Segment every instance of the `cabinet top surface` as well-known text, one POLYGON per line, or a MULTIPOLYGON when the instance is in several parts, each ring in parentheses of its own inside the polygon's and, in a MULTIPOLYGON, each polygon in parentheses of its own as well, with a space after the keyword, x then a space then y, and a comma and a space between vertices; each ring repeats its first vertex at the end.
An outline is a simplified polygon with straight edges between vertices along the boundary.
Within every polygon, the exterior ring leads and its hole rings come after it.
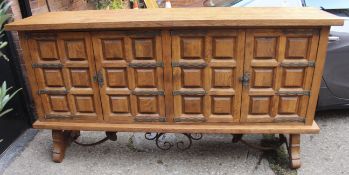
POLYGON ((251 8, 225 7, 219 7, 215 8, 179 8, 165 9, 161 8, 155 9, 144 9, 134 10, 130 9, 116 10, 98 10, 76 11, 67 11, 46 13, 13 22, 5 26, 5 30, 16 30, 20 31, 37 30, 58 30, 81 29, 110 29, 115 28, 119 29, 128 28, 144 28, 189 27, 234 27, 265 26, 320 26, 343 25, 343 19, 329 13, 313 8, 261 8, 255 7, 251 8))

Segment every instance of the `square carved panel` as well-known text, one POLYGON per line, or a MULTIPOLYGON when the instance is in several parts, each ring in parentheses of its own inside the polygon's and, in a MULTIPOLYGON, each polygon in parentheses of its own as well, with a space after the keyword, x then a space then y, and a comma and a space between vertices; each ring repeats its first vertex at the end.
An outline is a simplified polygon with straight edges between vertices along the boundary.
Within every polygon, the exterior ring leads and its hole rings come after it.
POLYGON ((250 102, 249 113, 252 114, 261 115, 266 114, 270 114, 271 110, 271 97, 269 96, 253 96, 250 98, 250 102))
POLYGON ((47 87, 64 87, 63 75, 60 69, 42 69, 43 71, 45 83, 47 87))
POLYGON ((257 88, 272 88, 274 81, 274 68, 255 68, 253 69, 252 82, 252 87, 257 88))
POLYGON ((280 96, 279 102, 279 106, 278 113, 281 114, 297 114, 299 106, 299 98, 301 97, 295 96, 280 96))
POLYGON ((105 68, 106 78, 106 79, 108 87, 127 87, 127 75, 126 68, 107 68, 106 70, 105 68))
POLYGON ((41 60, 59 60, 58 52, 57 47, 56 41, 44 40, 39 40, 38 43, 38 49, 39 55, 41 60))
POLYGON ((212 109, 211 109, 213 114, 232 114, 232 97, 230 96, 213 96, 211 102, 212 100, 212 106, 211 104, 212 109))
POLYGON ((85 60, 87 57, 86 49, 85 45, 85 41, 83 40, 66 40, 65 42, 65 46, 66 54, 69 60, 74 60, 78 61, 81 60, 85 60))
POLYGON ((155 96, 141 96, 137 97, 138 112, 142 114, 154 114, 158 113, 158 98, 155 96))
POLYGON ((125 59, 124 48, 124 43, 123 39, 106 39, 102 40, 102 46, 103 58, 107 60, 118 60, 125 59))
POLYGON ((136 38, 138 39, 133 39, 133 50, 134 58, 137 59, 155 59, 155 46, 154 39, 152 38, 136 38))
POLYGON ((234 84, 234 79, 233 68, 216 68, 212 69, 212 71, 213 76, 211 77, 213 78, 212 83, 212 87, 219 88, 233 88, 234 84))
POLYGON ((49 95, 48 98, 49 96, 49 100, 50 106, 52 111, 57 112, 68 112, 69 110, 67 98, 65 95, 49 95))
POLYGON ((93 113, 95 110, 94 104, 94 100, 92 95, 80 95, 78 96, 79 95, 75 96, 75 103, 77 112, 84 113, 93 113))
POLYGON ((284 68, 283 70, 282 83, 282 87, 303 87, 304 81, 305 72, 304 68, 284 68))
POLYGON ((201 114, 203 111, 203 101, 202 97, 190 96, 186 96, 182 97, 182 105, 183 113, 186 114, 201 114))
POLYGON ((203 85, 202 70, 200 69, 182 69, 182 86, 185 87, 191 88, 198 87, 202 87, 203 85))
POLYGON ((146 87, 148 88, 153 87, 153 88, 157 87, 157 82, 156 69, 135 69, 136 75, 136 87, 146 87))
POLYGON ((89 70, 84 68, 73 68, 75 69, 70 69, 71 83, 72 87, 76 87, 83 88, 89 87, 91 86, 89 70))
POLYGON ((203 59, 204 57, 204 37, 184 37, 182 38, 181 39, 181 55, 182 59, 203 59))
POLYGON ((213 56, 214 58, 225 59, 233 59, 236 51, 236 38, 234 37, 215 37, 217 38, 213 38, 213 56))
POLYGON ((287 38, 286 49, 286 58, 291 58, 306 59, 308 54, 308 49, 310 44, 309 43, 309 38, 287 38))
POLYGON ((254 56, 255 58, 264 59, 275 59, 277 55, 277 44, 278 46, 277 39, 278 41, 277 37, 257 37, 255 38, 254 51, 254 56))
POLYGON ((110 106, 111 112, 116 113, 130 113, 130 103, 129 96, 110 96, 110 106))

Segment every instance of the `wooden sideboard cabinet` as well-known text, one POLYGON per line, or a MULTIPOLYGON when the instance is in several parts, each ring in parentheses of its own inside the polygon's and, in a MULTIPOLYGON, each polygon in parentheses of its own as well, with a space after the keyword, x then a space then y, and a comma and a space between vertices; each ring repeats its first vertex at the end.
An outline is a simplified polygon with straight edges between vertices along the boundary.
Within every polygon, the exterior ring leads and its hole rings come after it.
POLYGON ((300 134, 319 133, 319 128, 314 121, 314 117, 327 46, 330 25, 342 25, 344 21, 335 16, 313 8, 195 8, 191 9, 157 9, 100 11, 56 12, 35 16, 6 25, 6 30, 18 30, 26 68, 38 120, 34 123, 33 128, 53 129, 53 161, 62 162, 66 146, 76 138, 81 130, 106 131, 109 139, 117 132, 157 132, 156 137, 164 133, 185 133, 191 138, 193 133, 219 133, 234 134, 237 139, 243 134, 289 134, 289 148, 291 167, 296 168, 300 167, 300 134))

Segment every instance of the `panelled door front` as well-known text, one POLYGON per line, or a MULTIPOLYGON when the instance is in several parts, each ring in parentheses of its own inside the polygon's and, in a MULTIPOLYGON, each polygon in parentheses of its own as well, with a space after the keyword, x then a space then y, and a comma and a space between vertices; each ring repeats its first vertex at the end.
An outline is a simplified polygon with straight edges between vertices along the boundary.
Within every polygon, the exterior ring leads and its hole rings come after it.
POLYGON ((35 33, 29 34, 28 43, 32 61, 32 66, 34 69, 39 90, 37 93, 39 93, 43 104, 46 119, 59 119, 90 120, 101 120, 103 119, 98 88, 92 80, 95 73, 95 67, 93 58, 92 45, 89 34, 80 32, 76 33, 61 33, 57 34, 53 33, 35 33))
POLYGON ((105 119, 105 120, 110 121, 129 123, 132 122, 154 122, 165 121, 165 114, 163 82, 163 69, 161 39, 160 32, 156 31, 148 32, 144 31, 130 32, 99 32, 93 34, 93 43, 97 70, 99 73, 100 91, 105 119))
POLYGON ((299 29, 289 30, 257 29, 255 30, 251 29, 246 31, 246 44, 244 70, 244 76, 245 84, 243 88, 242 103, 242 113, 241 122, 304 122, 306 112, 308 103, 311 84, 313 76, 314 66, 316 57, 319 34, 317 29, 299 29))
POLYGON ((244 49, 244 39, 245 35, 243 31, 237 30, 210 30, 206 31, 200 30, 176 30, 171 32, 172 46, 173 87, 174 103, 174 120, 177 122, 200 122, 204 121, 211 122, 238 122, 240 118, 241 84, 238 78, 242 76, 243 69, 244 49))

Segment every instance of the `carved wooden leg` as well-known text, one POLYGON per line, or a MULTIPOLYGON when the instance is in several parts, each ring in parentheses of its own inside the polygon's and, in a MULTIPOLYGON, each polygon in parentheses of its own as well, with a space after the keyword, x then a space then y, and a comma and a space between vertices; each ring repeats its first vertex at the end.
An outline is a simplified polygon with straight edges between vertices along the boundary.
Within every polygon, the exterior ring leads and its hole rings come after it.
POLYGON ((288 147, 290 163, 290 168, 295 169, 296 169, 300 168, 301 164, 300 159, 300 134, 290 134, 289 141, 289 149, 288 147))
POLYGON ((64 135, 64 131, 60 130, 52 130, 53 148, 52 155, 52 159, 53 161, 58 163, 62 162, 62 161, 64 157, 66 145, 66 139, 64 135))
POLYGON ((52 158, 54 162, 59 163, 64 159, 66 149, 69 145, 76 137, 80 135, 80 131, 70 131, 56 130, 52 130, 53 145, 52 158))

